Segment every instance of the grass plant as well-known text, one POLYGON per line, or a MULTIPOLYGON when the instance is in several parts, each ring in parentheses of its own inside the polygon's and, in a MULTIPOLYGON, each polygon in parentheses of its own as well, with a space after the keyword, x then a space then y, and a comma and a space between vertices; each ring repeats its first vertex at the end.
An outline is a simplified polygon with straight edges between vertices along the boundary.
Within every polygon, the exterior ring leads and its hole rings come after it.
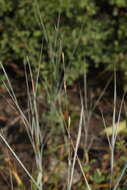
MULTIPOLYGON (((60 22, 60 14, 58 17, 57 25, 55 28, 54 41, 50 40, 50 36, 47 31, 42 20, 39 8, 36 2, 37 10, 37 16, 42 27, 45 39, 48 45, 48 49, 52 71, 44 76, 42 85, 45 93, 45 102, 48 109, 45 115, 42 114, 40 119, 40 114, 38 110, 38 104, 37 102, 38 96, 39 78, 41 66, 40 64, 35 77, 32 71, 31 65, 28 56, 25 61, 29 69, 29 76, 25 67, 26 88, 27 100, 27 113, 24 112, 20 106, 10 80, 2 63, 0 64, 4 74, 5 78, 3 82, 6 89, 14 104, 14 109, 16 109, 24 125, 31 144, 32 149, 33 149, 36 166, 33 173, 29 172, 23 163, 9 144, 5 136, 4 136, 1 130, 0 137, 6 146, 23 169, 31 181, 31 190, 41 190, 45 189, 46 183, 52 177, 49 175, 47 180, 44 179, 45 172, 44 165, 44 147, 45 143, 44 139, 45 129, 45 124, 48 129, 46 129, 47 139, 51 139, 49 146, 50 152, 56 152, 56 146, 60 146, 61 141, 65 146, 65 153, 67 156, 68 164, 67 173, 65 181, 66 183, 62 189, 73 190, 73 185, 74 175, 77 162, 81 175, 81 179, 82 181, 80 186, 81 190, 91 190, 104 188, 104 190, 117 190, 127 168, 127 164, 126 163, 116 180, 116 175, 114 175, 115 155, 116 145, 118 133, 118 126, 120 121, 122 108, 124 101, 124 95, 121 103, 118 118, 116 118, 117 90, 117 86, 116 71, 114 71, 114 99, 112 123, 112 132, 111 139, 107 132, 107 139, 109 144, 110 158, 107 162, 110 161, 110 171, 108 170, 106 174, 97 167, 95 172, 91 165, 97 160, 89 160, 89 152, 91 148, 91 144, 88 144, 89 124, 95 110, 109 86, 112 79, 112 77, 110 78, 93 106, 88 105, 88 94, 87 75, 85 70, 84 73, 84 92, 80 94, 80 100, 81 104, 80 107, 79 120, 76 141, 73 140, 71 132, 73 129, 71 117, 67 103, 68 99, 68 95, 66 83, 67 83, 66 78, 61 74, 66 72, 65 66, 64 53, 62 47, 62 40, 60 40, 59 28, 60 22), (80 159, 78 155, 78 150, 80 146, 81 137, 83 133, 84 130, 84 147, 85 161, 80 159), (43 125, 40 124, 40 120, 44 120, 43 125), (64 113, 68 113, 65 119, 64 113), (107 180, 108 176, 110 176, 108 183, 107 180), (29 85, 29 77, 30 80, 31 85, 29 85), (94 184, 98 182, 101 184, 94 184), (53 150, 55 146, 55 151, 53 150)), ((55 188, 49 187, 49 189, 57 189, 57 184, 58 178, 54 183, 55 188)), ((42 46, 39 63, 41 63, 41 57, 43 53, 43 43, 42 46)), ((106 126, 106 122, 102 112, 102 118, 105 128, 106 126)), ((11 174, 17 179, 17 184, 19 179, 16 173, 11 174)), ((13 180, 9 181, 13 190, 13 180)), ((25 189, 25 184, 20 188, 25 189)), ((57 175, 59 178, 59 173, 57 175)))
MULTIPOLYGON (((42 190, 45 186, 44 178, 44 174, 43 163, 44 163, 43 152, 44 139, 43 132, 43 126, 40 126, 38 109, 37 100, 37 92, 38 86, 39 70, 35 81, 30 65, 28 58, 27 60, 29 68, 30 79, 32 86, 32 91, 30 88, 28 81, 28 75, 25 69, 26 82, 28 101, 28 112, 29 113, 25 114, 19 105, 19 104, 10 81, 8 76, 2 64, 1 64, 6 80, 4 84, 8 92, 14 103, 15 107, 19 114, 21 119, 24 124, 32 146, 33 150, 35 156, 36 170, 34 174, 29 173, 29 172, 20 159, 13 150, 2 133, 0 133, 0 137, 14 157, 27 174, 31 181, 31 190, 37 189, 42 190)), ((94 111, 95 110, 91 109, 93 112, 88 112, 89 109, 87 103, 87 85, 85 80, 85 106, 83 96, 81 96, 81 108, 80 117, 76 142, 74 142, 71 133, 71 118, 68 114, 67 121, 63 118, 64 112, 62 109, 61 102, 61 89, 59 89, 57 96, 55 96, 53 100, 50 99, 51 112, 55 110, 55 113, 59 119, 62 132, 64 138, 64 142, 66 146, 66 150, 68 155, 68 174, 66 177, 66 189, 69 190, 73 189, 73 181, 75 169, 76 162, 78 163, 82 177, 83 175, 85 189, 91 190, 95 187, 89 182, 89 178, 86 173, 84 167, 90 165, 89 159, 83 164, 78 155, 78 149, 80 145, 81 135, 83 131, 83 127, 87 127, 85 133, 85 137, 88 138, 89 124, 86 119, 86 115, 90 120, 90 117, 94 111), (59 102, 59 106, 60 107, 56 106, 56 102, 59 102), (73 155, 71 153, 71 148, 75 154, 73 155)), ((112 135, 111 139, 107 133, 107 137, 109 145, 110 155, 110 161, 111 167, 110 180, 109 185, 105 185, 101 184, 101 186, 108 187, 104 189, 111 189, 115 190, 118 189, 120 183, 125 173, 127 167, 126 163, 122 170, 122 171, 118 176, 116 180, 116 175, 114 175, 115 153, 118 131, 118 125, 120 121, 121 116, 121 112, 124 102, 124 95, 119 110, 118 119, 116 119, 116 105, 117 99, 116 76, 115 72, 114 83, 114 101, 112 127, 112 135)), ((105 91, 108 85, 107 85, 97 101, 94 106, 98 103, 105 91)), ((64 80, 64 92, 67 97, 66 84, 64 80)), ((106 122, 102 112, 102 118, 105 126, 106 126, 106 122)), ((103 174, 99 173, 97 175, 103 178, 103 174)), ((50 97, 50 90, 48 90, 47 93, 50 97)), ((86 151, 89 157, 89 149, 86 151)), ((85 143, 85 147, 88 147, 87 143, 85 143)), ((96 177, 90 178, 92 179, 97 178, 96 177)), ((86 81, 86 75, 85 78, 86 81)), ((97 171, 100 172, 100 170, 97 171)), ((52 138, 54 137, 49 137, 52 138)))

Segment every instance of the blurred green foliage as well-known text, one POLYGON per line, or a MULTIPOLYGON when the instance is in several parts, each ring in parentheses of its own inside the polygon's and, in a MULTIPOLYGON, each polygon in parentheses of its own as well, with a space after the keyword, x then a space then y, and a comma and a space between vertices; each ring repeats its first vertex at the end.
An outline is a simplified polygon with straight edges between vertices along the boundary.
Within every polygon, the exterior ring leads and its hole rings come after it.
POLYGON ((3 63, 14 62, 18 64, 22 64, 25 56, 29 56, 33 66, 36 69, 39 63, 41 63, 41 73, 43 77, 48 76, 48 80, 59 81, 65 68, 65 77, 68 83, 71 83, 91 67, 98 67, 102 64, 105 69, 109 69, 113 70, 113 63, 116 63, 117 69, 123 71, 124 78, 127 78, 127 45, 126 47, 127 33, 126 31, 127 27, 127 0, 103 0, 99 1, 95 0, 51 0, 53 1, 47 0, 44 1, 40 0, 36 1, 28 0, 16 1, 6 0, 0 0, 0 51, 0 59, 3 63))

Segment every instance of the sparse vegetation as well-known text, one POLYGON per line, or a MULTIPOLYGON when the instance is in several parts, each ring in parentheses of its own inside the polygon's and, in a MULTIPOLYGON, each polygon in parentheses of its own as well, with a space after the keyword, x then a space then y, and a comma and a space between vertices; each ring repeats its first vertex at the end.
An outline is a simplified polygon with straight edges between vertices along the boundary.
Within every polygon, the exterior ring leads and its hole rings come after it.
POLYGON ((0 25, 1 40, 0 44, 1 52, 1 74, 0 72, 2 94, 4 98, 9 104, 4 106, 4 110, 5 118, 1 117, 0 136, 1 140, 0 165, 0 188, 24 190, 26 189, 35 190, 52 190, 61 189, 74 190, 78 189, 83 190, 103 190, 125 190, 126 186, 126 135, 126 74, 127 70, 126 61, 126 46, 125 42, 126 36, 126 4, 125 0, 113 1, 113 0, 98 2, 93 0, 89 1, 80 0, 58 1, 34 1, 24 0, 20 2, 13 2, 9 1, 0 1, 0 17, 3 19, 0 25), (13 118, 6 123, 6 118, 14 114, 13 118), (9 114, 6 111, 10 109, 9 114), (119 90, 119 85, 122 90, 119 90))

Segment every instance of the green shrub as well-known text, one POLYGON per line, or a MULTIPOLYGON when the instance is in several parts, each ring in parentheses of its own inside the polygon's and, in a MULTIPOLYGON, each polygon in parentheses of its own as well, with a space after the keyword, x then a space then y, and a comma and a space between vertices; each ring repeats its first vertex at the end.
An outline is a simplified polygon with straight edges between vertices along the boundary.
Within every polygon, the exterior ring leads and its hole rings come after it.
POLYGON ((118 70, 124 71, 125 78, 127 78, 127 66, 126 51, 127 49, 126 44, 127 34, 126 30, 127 26, 127 12, 126 14, 127 7, 126 0, 105 0, 101 1, 93 0, 62 0, 64 1, 56 0, 46 0, 44 1, 38 0, 38 2, 29 0, 16 1, 4 0, 0 2, 0 17, 1 21, 0 26, 0 45, 1 55, 0 59, 5 63, 10 62, 14 62, 18 64, 22 64, 25 56, 29 56, 33 66, 36 69, 40 59, 41 46, 43 48, 41 62, 41 73, 43 77, 47 76, 51 79, 58 80, 60 76, 56 76, 56 72, 62 74, 63 70, 62 57, 62 51, 64 54, 65 60, 65 69, 66 67, 65 77, 70 84, 92 66, 93 67, 98 67, 104 64, 104 68, 113 70, 113 63, 116 63, 118 70))

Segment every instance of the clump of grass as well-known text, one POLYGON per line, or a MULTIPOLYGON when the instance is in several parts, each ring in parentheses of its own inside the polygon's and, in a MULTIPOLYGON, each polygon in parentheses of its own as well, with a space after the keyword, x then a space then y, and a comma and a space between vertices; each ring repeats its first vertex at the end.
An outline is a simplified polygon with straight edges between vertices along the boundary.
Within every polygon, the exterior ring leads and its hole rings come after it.
MULTIPOLYGON (((25 69, 26 83, 27 88, 28 104, 28 111, 27 115, 24 113, 19 105, 18 101, 8 76, 2 64, 1 65, 3 71, 6 79, 6 81, 3 81, 4 85, 6 88, 10 96, 13 101, 15 108, 18 112, 22 121, 23 122, 28 135, 34 152, 36 165, 36 177, 31 174, 24 165, 23 163, 13 150, 2 133, 0 133, 0 137, 3 141, 9 150, 28 176, 30 178, 32 185, 31 184, 31 189, 37 189, 42 190, 43 188, 43 176, 44 172, 43 167, 43 149, 42 147, 44 142, 43 141, 43 128, 44 127, 40 126, 39 120, 39 116, 37 102, 37 93, 38 81, 39 73, 37 76, 36 81, 34 84, 34 79, 32 71, 30 65, 29 60, 28 62, 31 82, 32 84, 32 92, 31 92, 28 81, 28 76, 26 71, 25 69)), ((64 136, 65 142, 68 148, 68 140, 69 138, 70 145, 74 152, 74 156, 73 159, 70 155, 69 159, 68 157, 69 163, 67 181, 67 189, 70 190, 72 189, 72 186, 74 173, 76 161, 77 159, 79 165, 86 184, 88 189, 89 190, 90 190, 90 186, 89 185, 85 174, 83 170, 83 167, 77 154, 78 149, 80 141, 82 130, 83 120, 83 116, 84 112, 83 103, 81 103, 81 108, 80 119, 77 137, 76 145, 74 147, 74 143, 72 140, 70 132, 68 128, 66 128, 68 136, 68 137, 64 136)), ((63 113, 60 106, 60 110, 56 112, 57 114, 60 118, 63 129, 64 135, 65 133, 65 129, 63 125, 65 122, 63 117, 63 113)), ((70 117, 68 117, 68 126, 69 127, 70 123, 70 117)), ((19 178, 15 175, 17 182, 18 183, 19 182, 19 178)), ((53 105, 53 110, 56 103, 52 102, 54 106, 53 105)), ((66 92, 65 84, 64 84, 65 94, 66 92)), ((49 90, 48 93, 49 95, 49 90)))
MULTIPOLYGON (((67 115, 66 122, 63 116, 64 114, 64 110, 62 110, 62 92, 67 100, 67 92, 66 81, 64 75, 61 83, 60 84, 61 76, 60 70, 64 70, 62 71, 65 72, 64 54, 62 48, 62 42, 58 39, 59 33, 60 15, 59 15, 56 29, 55 38, 54 42, 50 41, 44 25, 42 21, 40 11, 37 5, 39 19, 42 26, 45 38, 48 45, 48 49, 50 53, 52 72, 50 76, 49 75, 44 77, 43 85, 46 95, 46 103, 49 108, 48 116, 44 118, 51 120, 46 122, 52 126, 50 127, 48 137, 53 139, 58 137, 52 135, 55 135, 56 131, 60 130, 60 134, 62 134, 62 138, 64 138, 64 142, 66 146, 66 150, 68 155, 68 172, 66 178, 66 189, 69 190, 73 189, 73 182, 76 162, 78 163, 81 173, 83 177, 85 186, 87 190, 92 190, 92 183, 89 182, 91 178, 87 178, 84 167, 89 166, 90 165, 89 158, 89 151, 91 147, 88 144, 89 123, 93 113, 96 107, 106 91, 111 80, 112 79, 108 80, 107 84, 92 108, 89 108, 88 104, 87 95, 87 76, 84 72, 84 98, 81 94, 81 108, 76 143, 74 143, 72 139, 70 130, 71 126, 71 116, 67 115), (78 150, 80 143, 81 139, 81 135, 83 131, 83 126, 85 132, 84 136, 85 138, 84 143, 85 155, 86 161, 84 165, 81 161, 78 156, 78 150), (55 120, 59 125, 59 129, 54 127, 55 120), (58 45, 59 47, 55 53, 54 51, 58 45), (71 153, 71 148, 75 154, 73 155, 71 153), (52 132, 50 130, 52 127, 52 132)), ((3 82, 15 106, 16 111, 17 110, 22 121, 23 122, 31 143, 33 150, 35 158, 36 166, 36 170, 34 174, 31 174, 24 165, 23 163, 12 149, 7 140, 1 132, 0 137, 3 141, 9 150, 31 180, 31 189, 35 190, 42 190, 45 184, 44 179, 44 172, 45 172, 43 167, 44 163, 43 152, 44 143, 43 126, 40 125, 40 121, 37 102, 39 79, 40 68, 39 67, 35 78, 30 65, 29 59, 27 56, 26 61, 28 65, 31 84, 32 88, 29 85, 28 78, 28 74, 25 68, 26 83, 26 87, 28 102, 28 112, 29 113, 25 114, 19 105, 18 101, 8 76, 1 62, 0 64, 3 71, 6 81, 3 82)), ((127 167, 127 163, 123 168, 122 172, 116 181, 114 186, 114 164, 115 160, 114 158, 116 141, 117 139, 116 111, 117 92, 116 83, 116 72, 114 72, 114 101, 112 127, 112 135, 111 140, 107 133, 107 138, 109 143, 110 157, 110 165, 111 167, 110 174, 111 172, 109 185, 106 184, 106 188, 110 186, 110 189, 116 190, 124 174, 127 167)), ((121 111, 124 99, 123 97, 118 117, 117 124, 120 120, 121 111)), ((18 183, 22 183, 18 177, 14 171, 13 174, 17 180, 18 183)), ((102 113, 103 122, 106 127, 105 120, 102 113)), ((98 169, 98 176, 103 177, 98 169)), ((65 105, 66 112, 69 112, 67 107, 69 106, 65 105)), ((50 143, 51 149, 54 145, 50 143)), ((40 56, 40 63, 41 61, 41 55, 40 56)), ((42 55, 43 50, 41 50, 42 55)))
MULTIPOLYGON (((14 103, 15 107, 19 114, 24 124, 32 146, 34 152, 36 165, 36 169, 35 174, 31 174, 26 168, 22 162, 13 150, 2 133, 0 133, 0 137, 3 141, 9 150, 18 162, 30 179, 31 181, 31 189, 35 190, 36 189, 42 190, 45 183, 43 180, 44 171, 43 166, 44 161, 43 156, 43 149, 44 141, 43 130, 43 126, 40 126, 38 109, 37 100, 37 92, 38 86, 39 70, 37 76, 35 83, 33 75, 28 58, 27 60, 29 68, 30 78, 32 86, 32 91, 30 88, 28 81, 28 75, 25 69, 26 82, 28 101, 28 114, 26 115, 22 110, 19 104, 10 81, 6 72, 2 64, 1 65, 7 82, 3 81, 6 88, 8 92, 14 103)), ((87 134, 89 129, 88 127, 88 123, 86 119, 86 114, 89 120, 92 115, 93 110, 94 112, 95 106, 92 110, 92 112, 88 112, 87 104, 84 105, 83 95, 81 98, 81 109, 77 137, 76 143, 74 143, 72 139, 70 130, 71 126, 71 118, 68 114, 67 120, 64 119, 63 114, 62 106, 60 106, 56 113, 61 122, 61 127, 63 130, 64 141, 66 145, 66 149, 68 156, 68 173, 66 181, 66 189, 69 190, 73 189, 73 181, 76 162, 78 163, 81 172, 84 179, 84 184, 86 185, 86 189, 92 190, 92 185, 90 184, 84 169, 84 166, 80 160, 78 156, 78 150, 81 138, 82 131, 83 127, 87 127, 85 132, 85 138, 88 138, 87 134), (74 153, 73 158, 71 152, 71 148, 74 153), (67 132, 67 136, 65 135, 65 131, 67 132)), ((116 90, 116 83, 115 81, 114 90, 114 101, 113 120, 112 135, 111 140, 107 133, 107 137, 109 144, 109 149, 111 153, 110 161, 111 167, 111 172, 109 186, 108 184, 104 185, 102 184, 100 185, 112 188, 115 190, 117 189, 124 175, 127 168, 127 164, 123 167, 122 171, 117 179, 114 179, 114 169, 115 157, 114 159, 116 144, 117 136, 116 113, 116 103, 117 99, 116 90)), ((118 116, 117 123, 119 123, 123 104, 124 100, 124 95, 123 97, 118 116)), ((22 183, 18 175, 17 176, 15 171, 11 174, 16 177, 17 183, 22 183)), ((59 95, 54 101, 59 101, 59 105, 61 105, 61 101, 60 90, 59 95)), ((51 100, 51 105, 53 109, 57 109, 55 102, 51 100)), ((67 95, 66 84, 64 80, 64 87, 65 95, 67 95)), ((89 156, 89 149, 87 146, 87 143, 85 143, 85 148, 88 148, 86 151, 89 156)), ((106 177, 100 175, 100 169, 98 176, 100 176, 100 180, 106 177)), ((89 160, 88 158, 86 164, 85 162, 85 167, 90 164, 89 160)), ((106 127, 105 120, 102 113, 103 122, 106 127)), ((87 92, 85 98, 85 102, 87 102, 87 92)), ((106 88, 105 88, 101 95, 101 98, 104 93, 106 88)), ((95 105, 97 106, 97 104, 100 99, 100 96, 95 105)), ((49 90, 47 95, 50 95, 49 90)), ((93 176, 93 180, 95 178, 97 177, 93 176)), ((87 91, 86 86, 85 89, 87 91)), ((116 82, 116 77, 115 80, 116 82)))

